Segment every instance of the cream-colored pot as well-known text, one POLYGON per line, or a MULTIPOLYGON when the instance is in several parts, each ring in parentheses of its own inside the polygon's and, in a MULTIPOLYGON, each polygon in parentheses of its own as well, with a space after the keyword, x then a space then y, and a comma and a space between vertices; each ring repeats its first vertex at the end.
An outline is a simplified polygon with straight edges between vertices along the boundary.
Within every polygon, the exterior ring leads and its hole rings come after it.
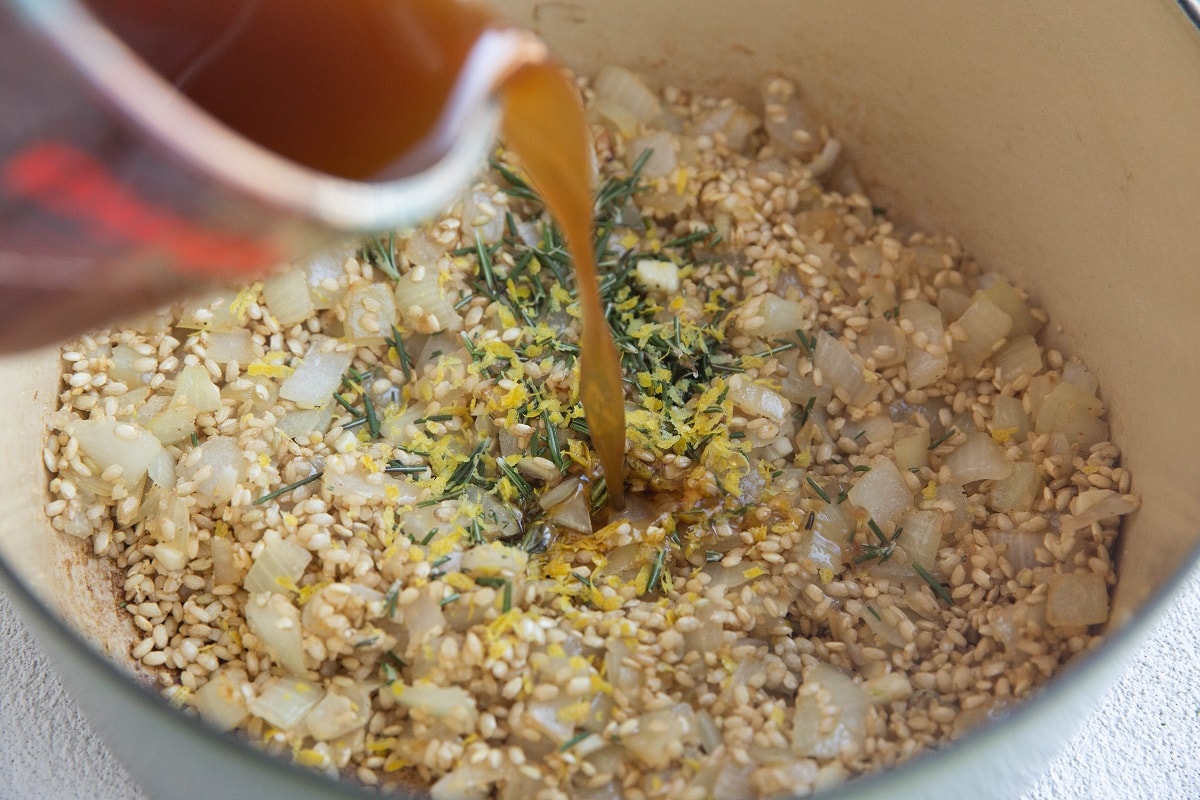
MULTIPOLYGON (((980 261, 1028 288, 1056 322, 1055 343, 1083 357, 1101 381, 1113 431, 1145 503, 1124 528, 1110 641, 1060 675, 1038 699, 943 750, 894 771, 852 782, 830 796, 907 798, 1014 797, 1033 778, 1102 696, 1196 557, 1200 523, 1195 452, 1200 442, 1200 312, 1200 50, 1200 32, 1173 0, 1111 0, 1102 6, 1080 2, 837 3, 794 0, 613 0, 571 3, 512 0, 502 7, 543 34, 568 62, 586 71, 608 62, 631 66, 656 84, 671 83, 749 97, 761 73, 776 69, 797 78, 810 104, 848 146, 863 179, 893 208, 935 229, 955 232, 980 261)), ((44 353, 0 363, 7 419, 0 429, 6 508, 0 516, 0 549, 11 593, 101 734, 153 797, 320 799, 358 795, 215 735, 135 684, 125 661, 128 626, 118 615, 111 579, 64 537, 55 536, 41 515, 45 482, 39 456, 45 417, 55 398, 55 356, 44 353)))

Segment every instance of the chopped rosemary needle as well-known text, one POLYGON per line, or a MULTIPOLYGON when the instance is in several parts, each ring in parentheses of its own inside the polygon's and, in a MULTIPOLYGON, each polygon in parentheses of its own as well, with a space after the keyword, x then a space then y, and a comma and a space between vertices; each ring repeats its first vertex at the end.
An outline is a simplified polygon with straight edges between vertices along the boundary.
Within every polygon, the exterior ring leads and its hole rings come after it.
POLYGON ((397 580, 392 583, 384 597, 384 616, 390 619, 394 617, 401 588, 401 581, 397 580))
POLYGON ((831 500, 822 487, 810 476, 805 478, 809 485, 825 503, 832 504, 831 500))
POLYGON ((283 486, 278 489, 260 497, 253 501, 253 505, 260 505, 275 499, 306 485, 320 479, 323 475, 323 471, 318 471, 304 478, 290 484, 283 486))
POLYGON ((558 752, 562 753, 566 752, 585 739, 594 734, 592 731, 583 730, 578 732, 568 739, 559 747, 558 752))
POLYGON ((665 547, 657 552, 654 559, 651 564, 651 570, 648 577, 644 593, 650 593, 662 578, 667 552, 665 547))
POLYGON ((927 449, 931 451, 936 449, 950 438, 957 430, 952 427, 935 441, 931 443, 927 449))
POLYGON ((943 600, 949 605, 954 605, 954 601, 952 596, 945 586, 935 579, 933 575, 926 570, 920 563, 914 561, 912 564, 914 571, 927 583, 937 596, 943 600))

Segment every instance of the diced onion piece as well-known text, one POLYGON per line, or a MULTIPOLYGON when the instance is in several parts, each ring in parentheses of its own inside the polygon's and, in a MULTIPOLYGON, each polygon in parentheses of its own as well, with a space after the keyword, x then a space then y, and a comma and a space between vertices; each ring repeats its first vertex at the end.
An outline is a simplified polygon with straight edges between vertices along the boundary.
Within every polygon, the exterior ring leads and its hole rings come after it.
POLYGON ((165 446, 176 444, 188 438, 195 430, 195 421, 199 411, 187 401, 178 402, 169 401, 162 410, 145 422, 146 428, 165 446))
POLYGON ((1074 384, 1088 394, 1096 395, 1099 388, 1099 382, 1082 361, 1075 357, 1071 357, 1063 366, 1061 376, 1063 381, 1074 384))
POLYGON ((207 369, 202 365, 196 364, 183 367, 176 380, 176 388, 173 403, 186 402, 202 413, 218 411, 221 406, 220 392, 212 380, 207 369))
POLYGON ((877 608, 864 606, 861 617, 865 625, 885 643, 897 647, 904 647, 908 641, 901 635, 896 625, 894 612, 891 607, 886 607, 882 613, 877 608))
POLYGON ((229 502, 246 474, 246 465, 241 448, 232 437, 218 436, 206 440, 185 457, 179 464, 177 471, 181 479, 196 482, 195 498, 212 506, 229 502))
POLYGON ((390 337, 392 328, 398 320, 395 296, 386 283, 369 283, 358 285, 349 290, 343 299, 343 304, 345 311, 345 331, 347 340, 357 345, 373 345, 382 343, 385 337, 390 337))
POLYGON ((904 477, 894 463, 888 457, 880 455, 873 459, 870 464, 871 469, 863 474, 849 491, 848 498, 854 504, 866 510, 879 527, 886 533, 890 532, 895 526, 902 514, 912 505, 913 495, 904 477))
POLYGON ((901 521, 903 529, 897 539, 897 545, 905 551, 910 565, 916 563, 928 568, 934 564, 941 544, 943 526, 946 514, 939 510, 912 510, 901 521))
POLYGON ((118 415, 119 413, 128 409, 132 409, 136 412, 151 398, 151 389, 147 386, 138 386, 116 397, 118 415))
POLYGON ((1009 475, 992 483, 987 502, 992 510, 1003 513, 1027 512, 1032 510, 1033 504, 1042 493, 1043 483, 1039 467, 1032 462, 1023 461, 1012 464, 1009 475))
POLYGON ((1058 384, 1058 379, 1052 375, 1043 374, 1035 377, 1031 380, 1023 398, 1023 405, 1027 407, 1030 420, 1035 422, 1046 398, 1058 384))
POLYGON ((723 587, 727 589, 732 589, 743 585, 762 575, 762 571, 744 563, 733 566, 726 566, 718 562, 705 565, 702 570, 706 575, 710 576, 709 587, 723 587))
POLYGON ((590 534, 592 530, 588 496, 581 488, 569 499, 550 508, 547 512, 547 519, 554 524, 584 534, 590 534))
POLYGON ((419 489, 411 480, 394 478, 389 475, 381 473, 367 473, 354 468, 347 472, 342 458, 329 457, 322 479, 322 486, 332 495, 339 498, 356 497, 360 503, 384 501, 401 504, 413 503, 418 499, 419 489))
POLYGON ((405 240, 402 248, 404 257, 413 266, 426 266, 432 268, 436 265, 439 259, 446 254, 446 247, 435 238, 427 226, 422 226, 410 234, 405 240))
POLYGON ((321 434, 328 432, 331 422, 334 402, 331 400, 320 408, 298 409, 287 412, 277 421, 276 426, 291 438, 296 439, 313 432, 321 434))
POLYGON ((700 744, 706 753, 711 754, 723 743, 723 737, 711 715, 706 709, 702 709, 696 713, 700 744))
POLYGON ((935 493, 934 500, 938 508, 945 510, 949 513, 954 525, 965 525, 969 518, 969 513, 966 500, 966 494, 962 486, 955 483, 948 483, 937 486, 935 493))
POLYGON ((410 686, 397 682, 392 684, 392 690, 397 703, 413 711, 419 712, 440 721, 453 731, 459 733, 468 733, 473 729, 478 715, 475 698, 464 688, 457 686, 439 686, 422 682, 417 682, 410 686))
POLYGON ((544 701, 533 700, 527 704, 523 721, 556 744, 561 744, 569 739, 575 732, 576 724, 573 720, 565 718, 570 715, 561 712, 578 701, 561 693, 556 698, 544 701))
POLYGON ((734 405, 752 418, 757 417, 765 418, 780 425, 788 416, 792 409, 791 403, 782 395, 763 385, 747 379, 741 375, 732 375, 729 382, 729 397, 734 405))
MULTIPOLYGON (((394 444, 405 446, 412 438, 407 427, 426 415, 424 407, 413 402, 400 413, 388 412, 381 421, 381 432, 383 437, 394 444)), ((502 450, 506 439, 514 441, 515 437, 502 428, 499 434, 502 450)), ((513 452, 518 451, 514 448, 513 452)))
POLYGON ((918 389, 934 384, 944 376, 948 367, 948 356, 943 352, 932 353, 927 349, 931 344, 940 346, 943 340, 944 328, 942 313, 939 309, 922 300, 909 300, 900 305, 900 320, 910 322, 914 328, 912 344, 906 349, 905 362, 909 378, 908 383, 911 388, 918 389))
POLYGON ((292 677, 277 677, 268 681, 259 695, 248 703, 249 712, 275 727, 285 731, 292 729, 321 701, 326 691, 319 685, 292 677))
POLYGON ((1002 381, 1011 382, 1023 376, 1033 376, 1039 373, 1043 367, 1041 347, 1031 335, 1027 334, 1013 337, 1008 344, 996 353, 993 360, 1002 381))
POLYGON ((400 318, 406 329, 426 334, 444 331, 457 331, 462 329, 462 318, 454 308, 454 304, 440 284, 438 271, 432 266, 416 266, 397 280, 393 299, 400 318))
POLYGON ((403 608, 403 621, 409 632, 409 641, 407 646, 406 655, 411 656, 419 651, 429 637, 445 630, 446 620, 441 606, 432 596, 429 590, 420 592, 417 599, 403 608))
POLYGON ((322 310, 332 308, 338 305, 345 292, 346 262, 354 256, 349 249, 339 248, 315 255, 304 266, 310 297, 315 310, 322 310))
POLYGON ((928 466, 929 462, 929 454, 930 436, 929 429, 924 427, 912 427, 896 435, 893 455, 897 467, 904 472, 928 466))
POLYGON ((157 438, 148 430, 132 422, 121 422, 105 417, 90 418, 71 421, 67 432, 75 438, 82 453, 93 460, 103 471, 113 466, 119 466, 122 470, 121 480, 128 486, 139 484, 145 476, 150 465, 164 448, 157 438))
POLYGON ((240 327, 238 318, 232 308, 239 295, 230 291, 225 291, 215 296, 199 301, 183 312, 178 323, 178 327, 186 330, 231 331, 240 327))
POLYGON ((179 572, 186 568, 188 561, 187 552, 174 543, 161 543, 153 546, 151 552, 160 569, 167 572, 179 572))
POLYGON ((155 485, 164 488, 174 488, 176 484, 175 460, 168 451, 164 449, 159 452, 151 462, 147 469, 148 476, 155 485))
POLYGON ((960 290, 952 288, 944 288, 939 291, 937 301, 937 307, 946 322, 958 320, 971 304, 971 298, 960 290))
POLYGON ((802 105, 792 82, 779 76, 767 76, 760 85, 764 114, 764 127, 771 142, 784 153, 795 153, 804 157, 813 153, 819 145, 819 139, 810 133, 816 126, 802 105))
POLYGON ((680 285, 678 267, 670 261, 651 259, 639 259, 635 268, 635 275, 638 282, 647 290, 673 295, 678 293, 680 285))
POLYGON ((1012 327, 1009 333, 1013 337, 1034 334, 1043 326, 1031 313, 1026 302, 1012 285, 1004 278, 996 275, 994 281, 983 291, 1012 321, 1012 327))
POLYGON ((538 497, 538 503, 545 511, 568 501, 581 491, 582 481, 578 478, 570 478, 561 482, 538 497))
POLYGON ((649 769, 662 769, 668 766, 671 760, 668 748, 664 746, 668 743, 691 744, 698 742, 698 726, 692 706, 682 702, 672 707, 644 713, 637 718, 637 728, 633 731, 622 735, 622 743, 637 761, 649 769))
POLYGON ((821 372, 825 381, 829 383, 835 390, 840 389, 845 393, 850 403, 856 405, 866 405, 875 399, 882 389, 882 381, 873 373, 869 373, 858 359, 837 339, 822 331, 817 336, 814 358, 814 364, 821 372))
POLYGON ((305 320, 314 314, 316 310, 308 286, 308 276, 303 270, 292 268, 264 280, 263 291, 263 299, 270 314, 282 327, 287 328, 305 320))
MULTIPOLYGON (((642 675, 640 669, 636 664, 630 665, 625 662, 633 654, 630 646, 624 641, 617 639, 609 639, 605 645, 605 674, 612 687, 630 697, 635 696, 642 683, 642 675)), ((715 607, 711 600, 701 600, 697 605, 697 619, 703 620, 710 616, 715 607)), ((714 645, 719 645, 721 625, 702 624, 696 634, 706 629, 714 645)), ((689 645, 695 644, 690 633, 688 639, 689 645)))
POLYGON ((1061 381, 1045 396, 1036 414, 1035 429, 1038 434, 1057 432, 1064 434, 1071 445, 1078 448, 1088 447, 1106 440, 1108 436, 1108 425, 1099 417, 1103 412, 1103 405, 1100 400, 1075 384, 1061 381))
POLYGON ((941 545, 942 533, 947 514, 939 509, 921 509, 908 512, 900 520, 900 534, 896 538, 897 552, 886 560, 871 563, 871 574, 896 580, 914 580, 919 578, 913 563, 930 570, 936 562, 938 551, 941 545))
POLYGON ((302 647, 302 628, 299 610, 285 595, 270 592, 250 595, 245 607, 245 616, 248 627, 262 642, 276 663, 294 675, 305 675, 305 658, 302 647))
POLYGON ((885 444, 891 442, 895 431, 895 426, 890 416, 886 412, 866 418, 860 423, 862 432, 868 442, 874 444, 885 444))
POLYGON ((701 112, 687 130, 687 134, 691 137, 709 136, 722 141, 731 152, 745 152, 753 134, 761 128, 762 122, 758 117, 736 101, 725 99, 714 106, 701 112))
POLYGON ((1135 495, 1122 495, 1110 489, 1091 489, 1081 493, 1072 500, 1069 508, 1070 514, 1062 517, 1059 525, 1064 533, 1087 527, 1094 523, 1099 522, 1132 512, 1138 509, 1139 503, 1135 495))
POLYGON ((860 334, 858 340, 858 350, 864 357, 872 359, 877 367, 884 367, 897 365, 905 361, 907 348, 903 332, 894 322, 880 318, 874 318, 868 325, 866 331, 860 334))
POLYGON ((676 136, 669 131, 657 130, 632 139, 627 148, 627 155, 631 162, 641 157, 646 151, 651 151, 642 168, 642 175, 648 179, 667 177, 677 169, 679 144, 676 136))
POLYGON ((462 233, 468 241, 474 241, 476 236, 485 244, 499 241, 505 231, 505 217, 501 210, 497 209, 492 194, 481 190, 472 190, 464 199, 461 213, 462 233))
POLYGON ((762 296, 762 302, 755 317, 750 317, 755 321, 755 327, 746 332, 758 337, 769 338, 784 336, 794 337, 796 331, 802 328, 804 320, 814 316, 812 305, 796 300, 789 300, 773 293, 768 293, 762 296))
POLYGON ((644 84, 639 76, 625 68, 610 65, 604 67, 597 73, 593 85, 597 95, 606 98, 626 108, 642 122, 652 122, 662 115, 662 107, 657 95, 644 84))
POLYGON ((317 741, 328 741, 347 736, 365 726, 372 712, 372 705, 370 695, 363 686, 355 684, 346 685, 334 684, 321 700, 317 703, 305 717, 304 721, 310 736, 317 741))
POLYGON ((993 401, 993 412, 989 427, 992 437, 1001 445, 1008 445, 1024 443, 1030 430, 1030 420, 1020 399, 1015 397, 1007 396, 994 396, 993 401))
POLYGON ((276 540, 266 544, 246 575, 243 587, 251 593, 285 593, 295 589, 297 580, 302 576, 306 567, 312 561, 312 555, 304 548, 288 541, 276 540))
POLYGON ((210 553, 213 563, 212 579, 214 586, 237 585, 241 582, 241 572, 236 563, 233 542, 229 538, 221 536, 214 536, 210 541, 210 553))
POLYGON ((870 702, 877 705, 883 705, 905 700, 912 696, 913 688, 907 675, 902 672, 888 672, 878 677, 866 681, 862 687, 870 702))
POLYGON ((462 554, 461 567, 462 572, 474 576, 497 576, 514 577, 524 575, 528 560, 528 554, 519 548, 506 546, 497 541, 488 544, 478 545, 467 550, 462 554))
POLYGON ((132 387, 145 383, 144 377, 147 373, 137 371, 133 364, 144 357, 130 346, 122 343, 117 345, 113 348, 107 373, 110 380, 120 381, 132 387))
POLYGON ((978 293, 956 323, 961 326, 966 336, 965 340, 955 342, 955 354, 969 374, 974 374, 988 358, 997 344, 1007 336, 1012 327, 1012 319, 986 295, 978 293))
POLYGON ((949 468, 954 482, 963 485, 979 480, 1004 478, 1009 475, 1012 469, 1012 463, 1007 460, 1003 449, 994 440, 990 434, 979 432, 974 432, 967 435, 966 440, 953 451, 945 460, 945 465, 949 468))
POLYGON ((226 667, 213 673, 205 684, 195 691, 192 696, 194 706, 206 722, 223 732, 232 730, 242 723, 249 714, 243 688, 248 685, 246 674, 242 669, 226 667))
POLYGON ((146 506, 151 506, 151 498, 157 497, 156 507, 147 510, 153 514, 147 518, 147 526, 154 538, 160 545, 175 550, 178 554, 176 558, 181 557, 186 560, 190 537, 191 527, 189 506, 174 493, 152 493, 147 497, 146 506))
POLYGON ((322 339, 312 344, 293 372, 281 385, 279 395, 282 399, 289 400, 302 407, 315 408, 323 406, 340 386, 343 376, 353 361, 354 354, 352 350, 339 350, 328 348, 327 340, 322 339))
POLYGON ((208 358, 219 364, 226 364, 232 362, 236 362, 241 365, 247 365, 262 357, 262 351, 254 342, 251 332, 243 327, 231 331, 223 332, 210 331, 206 335, 206 344, 205 351, 208 358))
POLYGON ((869 700, 860 687, 835 667, 819 663, 807 671, 796 698, 793 732, 793 749, 798 755, 827 759, 836 758, 843 752, 860 753, 865 742, 869 700))
POLYGON ((431 800, 485 800, 489 797, 496 783, 502 778, 508 778, 507 774, 491 766, 489 762, 485 760, 478 763, 462 763, 436 781, 429 790, 431 800))
POLYGON ((609 127, 613 128, 627 139, 634 137, 639 129, 639 120, 634 113, 622 105, 606 97, 596 97, 589 106, 589 110, 602 121, 608 123, 609 127))
POLYGON ((1100 624, 1107 621, 1109 612, 1109 602, 1107 585, 1103 576, 1089 572, 1078 571, 1071 573, 1050 576, 1046 599, 1046 622, 1055 627, 1070 627, 1100 624))
POLYGON ((834 503, 821 505, 814 513, 814 523, 813 530, 825 539, 841 548, 848 546, 855 529, 855 522, 849 511, 842 505, 834 503))
POLYGON ((731 759, 727 759, 719 764, 719 771, 712 780, 710 796, 712 800, 753 800, 758 796, 754 789, 754 785, 751 780, 756 768, 754 764, 741 764, 731 759))
POLYGON ((1035 568, 1040 565, 1036 553, 1037 548, 1042 546, 1043 536, 1014 529, 1006 531, 996 531, 989 533, 989 540, 994 548, 1000 553, 1016 571, 1035 568))

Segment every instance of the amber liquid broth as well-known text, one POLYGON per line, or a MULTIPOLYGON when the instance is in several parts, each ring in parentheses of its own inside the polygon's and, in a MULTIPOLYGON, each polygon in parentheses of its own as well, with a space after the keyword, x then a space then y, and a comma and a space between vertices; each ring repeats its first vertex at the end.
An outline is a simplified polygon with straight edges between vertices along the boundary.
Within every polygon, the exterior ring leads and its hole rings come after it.
MULTIPOLYGON (((483 9, 448 0, 88 0, 85 4, 131 48, 198 105, 247 138, 295 162, 332 175, 361 181, 418 171, 442 155, 451 145, 458 121, 445 116, 461 93, 478 90, 464 68, 475 45, 496 24, 483 9)), ((591 438, 607 480, 610 506, 623 508, 624 400, 620 360, 601 307, 591 227, 593 216, 588 131, 579 94, 559 68, 549 63, 522 66, 504 80, 504 134, 562 229, 574 261, 583 316, 579 387, 591 438)))
POLYGON ((495 26, 484 10, 451 0, 87 0, 85 4, 137 54, 195 103, 250 140, 292 160, 327 174, 365 181, 396 170, 398 160, 409 157, 401 173, 418 171, 446 152, 454 139, 454 120, 443 117, 456 95, 475 88, 463 67, 482 34, 495 26))
POLYGON ((583 320, 580 361, 580 390, 587 426, 606 478, 610 505, 616 509, 624 508, 623 473, 625 442, 625 415, 621 362, 601 305, 592 231, 593 200, 590 182, 590 148, 586 121, 579 94, 561 70, 549 63, 522 67, 503 86, 505 109, 503 133, 509 147, 515 151, 552 215, 558 220, 574 262, 583 320))

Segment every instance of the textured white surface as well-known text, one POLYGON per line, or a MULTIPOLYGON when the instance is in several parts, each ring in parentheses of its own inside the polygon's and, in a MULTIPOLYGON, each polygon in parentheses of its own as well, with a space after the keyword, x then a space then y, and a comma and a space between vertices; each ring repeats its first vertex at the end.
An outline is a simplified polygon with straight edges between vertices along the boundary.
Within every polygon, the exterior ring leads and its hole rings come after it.
MULTIPOLYGON (((1195 621, 1200 618, 1200 575, 1195 574, 1117 686, 1037 786, 1022 800, 1059 800, 1088 797, 1098 800, 1181 800, 1200 797, 1200 642, 1195 621)), ((98 741, 0 590, 0 800, 145 800, 130 777, 98 741)))

